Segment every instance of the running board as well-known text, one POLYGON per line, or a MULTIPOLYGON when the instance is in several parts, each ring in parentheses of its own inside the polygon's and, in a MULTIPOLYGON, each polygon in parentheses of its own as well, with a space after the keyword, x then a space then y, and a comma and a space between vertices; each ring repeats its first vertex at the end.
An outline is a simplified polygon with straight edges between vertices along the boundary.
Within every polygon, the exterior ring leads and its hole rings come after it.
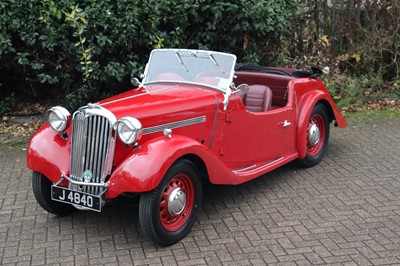
POLYGON ((253 172, 268 166, 281 160, 285 158, 283 157, 281 157, 274 160, 263 164, 258 166, 257 164, 253 164, 253 165, 242 168, 237 170, 236 170, 231 171, 237 174, 240 174, 249 173, 253 172))
POLYGON ((271 171, 285 164, 298 158, 298 153, 294 153, 286 156, 283 156, 271 161, 255 164, 238 169, 232 170, 232 173, 234 173, 236 177, 236 184, 240 184, 251 180, 262 175, 271 171))

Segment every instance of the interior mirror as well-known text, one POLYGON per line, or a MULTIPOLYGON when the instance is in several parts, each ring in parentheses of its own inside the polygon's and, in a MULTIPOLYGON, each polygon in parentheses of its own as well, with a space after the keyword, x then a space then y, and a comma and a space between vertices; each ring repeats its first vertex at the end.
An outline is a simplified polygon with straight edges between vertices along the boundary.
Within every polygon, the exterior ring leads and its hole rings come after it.
POLYGON ((249 89, 249 85, 247 84, 241 84, 236 88, 237 92, 241 95, 245 95, 244 94, 248 93, 249 89))

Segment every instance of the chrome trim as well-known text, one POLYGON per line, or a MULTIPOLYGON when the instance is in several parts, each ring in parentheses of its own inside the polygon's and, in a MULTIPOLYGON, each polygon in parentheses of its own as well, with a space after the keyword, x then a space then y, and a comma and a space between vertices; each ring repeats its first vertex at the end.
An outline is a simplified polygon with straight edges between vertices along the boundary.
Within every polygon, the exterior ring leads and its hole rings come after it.
POLYGON ((283 122, 283 127, 287 127, 291 125, 291 122, 290 122, 286 120, 283 122))
POLYGON ((126 116, 121 118, 115 123, 113 127, 114 129, 117 133, 119 138, 124 144, 129 145, 136 143, 137 140, 140 140, 143 134, 143 130, 141 122, 137 119, 133 117, 129 116, 126 116), (130 138, 133 136, 131 136, 127 139, 122 138, 123 134, 122 135, 121 130, 120 125, 123 124, 131 130, 131 133, 134 132, 134 138, 130 138))
POLYGON ((247 166, 243 168, 236 170, 232 171, 235 172, 244 172, 248 169, 251 169, 256 166, 256 164, 252 164, 252 165, 247 166))
POLYGON ((317 145, 320 139, 320 131, 319 127, 315 124, 314 124, 310 127, 309 132, 309 142, 312 146, 317 145))
POLYGON ((45 116, 46 114, 48 123, 53 130, 59 133, 62 133, 69 125, 71 121, 71 115, 67 109, 61 106, 55 106, 46 111, 45 116), (61 119, 63 120, 63 125, 60 129, 56 129, 53 125, 50 120, 50 116, 52 112, 53 113, 61 119))
POLYGON ((98 105, 104 106, 106 105, 115 103, 130 99, 140 97, 145 95, 150 94, 150 95, 158 92, 179 87, 178 85, 174 85, 165 87, 160 89, 154 90, 149 91, 144 85, 141 85, 141 86, 145 91, 141 93, 126 97, 111 101, 105 102, 98 105))
POLYGON ((186 205, 187 200, 186 198, 186 194, 181 188, 177 187, 171 193, 168 199, 168 211, 171 216, 173 216, 178 215, 182 213, 186 205))
MULTIPOLYGON (((284 158, 283 156, 274 160, 259 166, 260 167, 257 167, 248 171, 245 171, 250 168, 251 168, 251 166, 247 166, 241 169, 235 170, 232 171, 232 172, 237 174, 244 173, 250 173, 258 170, 269 165, 274 163, 283 159, 284 158)), ((256 165, 251 165, 254 166, 256 165)))
POLYGON ((198 124, 206 122, 206 116, 200 116, 202 117, 198 117, 180 121, 175 122, 161 125, 152 127, 146 128, 143 129, 143 134, 150 134, 158 132, 162 132, 166 129, 171 129, 183 127, 187 126, 192 125, 198 124))
MULTIPOLYGON (((67 180, 74 185, 81 186, 92 186, 99 187, 108 188, 108 184, 106 183, 95 183, 91 182, 91 183, 76 181, 74 179, 63 174, 61 175, 61 179, 54 185, 58 186, 59 183, 65 179, 67 180)), ((103 191, 102 195, 104 193, 103 191)))
POLYGON ((119 102, 129 99, 139 97, 150 93, 147 91, 140 94, 136 94, 131 96, 126 97, 111 101, 105 102, 98 105, 104 106, 110 104, 116 103, 119 102))
POLYGON ((110 122, 113 125, 117 120, 115 116, 112 112, 107 109, 106 109, 99 104, 97 103, 90 103, 86 106, 82 107, 77 110, 74 114, 77 112, 84 112, 86 117, 89 116, 95 116, 93 115, 103 116, 107 118, 110 122))
POLYGON ((71 152, 69 178, 74 181, 69 183, 69 188, 78 191, 95 195, 103 194, 104 183, 107 176, 111 173, 115 147, 116 135, 112 128, 116 121, 116 118, 113 113, 97 104, 88 104, 90 105, 80 108, 73 114, 72 125, 71 152), (83 173, 88 170, 92 173, 91 182, 83 182, 83 173))
POLYGON ((163 130, 164 137, 165 135, 167 138, 171 138, 172 136, 172 129, 167 128, 163 130))

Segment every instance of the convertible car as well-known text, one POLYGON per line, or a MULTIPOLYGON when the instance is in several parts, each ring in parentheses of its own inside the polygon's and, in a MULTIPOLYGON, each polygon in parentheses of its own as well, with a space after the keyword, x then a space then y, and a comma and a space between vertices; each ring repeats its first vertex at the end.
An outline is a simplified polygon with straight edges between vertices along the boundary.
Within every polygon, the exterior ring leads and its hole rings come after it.
POLYGON ((33 191, 39 205, 48 212, 61 216, 69 214, 76 210, 91 210, 99 212, 108 201, 123 194, 135 194, 140 196, 139 219, 142 230, 151 240, 162 246, 171 245, 187 235, 195 221, 202 198, 203 183, 238 185, 258 177, 294 160, 307 167, 315 166, 321 161, 327 149, 331 122, 342 128, 346 127, 346 121, 337 108, 322 81, 318 70, 307 72, 290 69, 262 67, 254 64, 236 64, 236 57, 231 54, 199 50, 177 49, 157 49, 152 51, 141 81, 136 78, 137 88, 104 100, 81 107, 72 114, 65 108, 58 106, 53 107, 47 111, 48 123, 38 130, 31 139, 27 152, 27 167, 33 171, 32 180, 33 191))

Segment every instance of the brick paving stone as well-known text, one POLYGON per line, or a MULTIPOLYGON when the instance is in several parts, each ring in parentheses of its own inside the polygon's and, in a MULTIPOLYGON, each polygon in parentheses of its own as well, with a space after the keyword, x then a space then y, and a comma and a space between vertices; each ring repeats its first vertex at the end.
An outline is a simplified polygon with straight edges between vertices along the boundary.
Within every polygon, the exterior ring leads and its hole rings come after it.
POLYGON ((107 205, 101 213, 79 211, 67 217, 57 217, 42 210, 35 201, 31 188, 31 172, 25 168, 25 147, 0 145, 0 247, 0 265, 44 265, 48 264, 69 265, 274 265, 400 265, 400 116, 388 117, 378 117, 362 121, 350 120, 349 127, 343 131, 332 127, 329 149, 322 162, 313 168, 303 169, 292 163, 250 182, 237 186, 209 186, 205 192, 203 206, 192 230, 187 237, 175 245, 164 248, 156 246, 144 236, 140 229, 138 215, 138 202, 131 199, 118 199, 107 205))

